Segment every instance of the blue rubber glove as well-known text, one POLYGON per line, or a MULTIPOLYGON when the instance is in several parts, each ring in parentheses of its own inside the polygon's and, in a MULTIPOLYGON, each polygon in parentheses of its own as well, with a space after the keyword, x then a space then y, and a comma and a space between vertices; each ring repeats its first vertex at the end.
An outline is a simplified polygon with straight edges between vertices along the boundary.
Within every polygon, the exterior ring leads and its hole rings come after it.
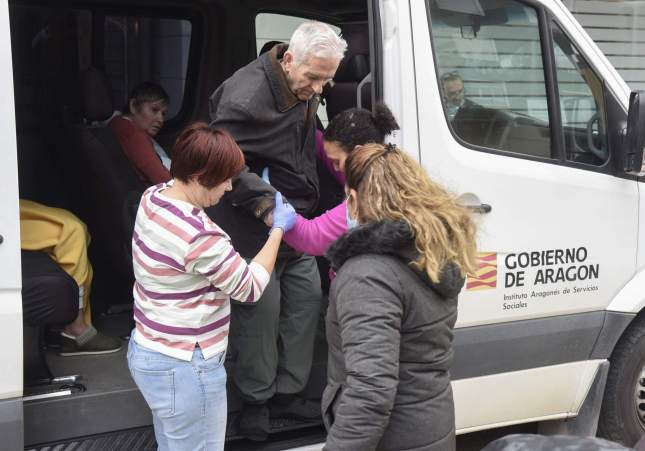
POLYGON ((264 182, 270 185, 269 172, 269 168, 268 166, 264 168, 262 172, 262 176, 261 177, 264 182))
POLYGON ((281 228, 285 232, 291 230, 295 224, 297 215, 293 207, 288 203, 284 203, 281 192, 276 192, 275 199, 275 208, 273 211, 273 223, 271 230, 278 228, 281 228))

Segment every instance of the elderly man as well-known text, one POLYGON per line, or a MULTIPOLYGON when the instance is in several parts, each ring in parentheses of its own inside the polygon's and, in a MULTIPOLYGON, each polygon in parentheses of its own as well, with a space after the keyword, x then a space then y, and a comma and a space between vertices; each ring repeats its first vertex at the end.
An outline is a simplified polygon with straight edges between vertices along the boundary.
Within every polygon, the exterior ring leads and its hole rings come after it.
MULTIPOLYGON (((346 50, 346 43, 327 25, 317 22, 305 22, 292 35, 289 45, 278 45, 238 71, 218 88, 210 98, 210 112, 213 126, 229 131, 243 150, 248 168, 234 181, 233 188, 213 211, 209 212, 230 236, 236 249, 245 257, 253 257, 266 238, 267 226, 270 222, 275 189, 281 191, 298 212, 306 216, 311 215, 318 204, 319 190, 316 168, 315 137, 316 114, 323 86, 331 81, 346 50), (265 168, 269 168, 271 185, 265 184, 259 176, 265 168)), ((310 419, 320 417, 319 405, 298 396, 307 383, 311 368, 315 333, 322 297, 317 266, 314 257, 299 254, 284 244, 271 280, 259 302, 252 307, 232 304, 231 342, 234 356, 233 382, 245 402, 238 424, 238 432, 251 440, 265 440, 269 431, 269 399, 272 414, 310 419)))

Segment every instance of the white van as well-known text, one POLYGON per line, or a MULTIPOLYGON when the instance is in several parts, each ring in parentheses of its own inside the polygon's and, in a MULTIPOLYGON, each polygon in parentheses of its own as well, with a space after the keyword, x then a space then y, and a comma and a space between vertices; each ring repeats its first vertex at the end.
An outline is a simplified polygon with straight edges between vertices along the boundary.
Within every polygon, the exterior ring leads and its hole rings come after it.
MULTIPOLYGON (((391 106, 402 128, 394 139, 480 216, 480 271, 469 278, 460 298, 452 372, 458 433, 538 421, 543 432, 596 433, 632 445, 645 431, 645 248, 642 244, 642 168, 645 133, 645 95, 631 94, 627 84, 567 9, 559 0, 246 0, 80 0, 53 5, 37 0, 0 1, 0 141, 0 177, 3 187, 0 193, 0 449, 15 450, 91 440, 125 449, 143 449, 152 443, 150 411, 128 375, 124 352, 103 356, 58 357, 54 350, 42 351, 33 329, 22 326, 18 198, 27 198, 73 211, 87 223, 93 239, 90 255, 95 271, 92 307, 98 328, 125 335, 131 326, 131 273, 128 244, 132 172, 103 123, 120 106, 130 88, 144 79, 160 82, 171 94, 169 118, 158 139, 166 149, 187 122, 207 118, 207 97, 227 76, 256 57, 266 40, 287 40, 294 22, 313 18, 339 27, 350 47, 333 87, 325 92, 327 117, 356 104, 368 108, 379 98, 391 106), (43 384, 33 384, 32 370, 39 365, 54 374, 43 384), (448 103, 447 83, 457 84, 456 102, 448 103), (33 345, 23 352, 23 335, 33 345)), ((273 422, 274 431, 302 430, 302 441, 290 439, 288 447, 325 440, 319 425, 284 421, 273 422)), ((325 382, 326 344, 320 339, 306 396, 319 397, 325 382)), ((337 192, 321 174, 322 208, 334 205, 337 192)), ((234 416, 240 404, 231 393, 229 438, 235 439, 234 416)))

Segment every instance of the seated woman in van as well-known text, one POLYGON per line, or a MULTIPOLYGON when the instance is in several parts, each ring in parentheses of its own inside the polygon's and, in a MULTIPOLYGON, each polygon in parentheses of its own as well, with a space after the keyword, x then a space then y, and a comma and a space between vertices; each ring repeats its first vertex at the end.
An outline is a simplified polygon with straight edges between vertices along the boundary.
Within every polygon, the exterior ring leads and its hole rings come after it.
POLYGON ((224 194, 232 189, 231 180, 244 168, 244 155, 228 132, 210 128, 208 124, 201 122, 188 127, 181 132, 173 147, 172 180, 149 188, 144 192, 137 212, 132 249, 135 280, 134 291, 134 316, 136 327, 129 342, 128 363, 133 378, 151 409, 159 450, 223 450, 227 416, 225 359, 230 325, 230 299, 251 303, 259 300, 270 278, 284 231, 289 230, 295 220, 292 207, 283 202, 280 193, 276 194, 273 225, 264 246, 249 264, 234 249, 227 234, 205 214, 204 208, 217 204, 224 194))
POLYGON ((170 160, 154 139, 163 125, 169 102, 169 96, 161 86, 150 82, 145 82, 136 86, 129 95, 129 99, 122 116, 117 116, 110 122, 110 126, 127 158, 131 162, 140 178, 147 186, 169 181, 171 177, 169 172, 170 160))
POLYGON ((457 316, 457 299, 466 275, 476 270, 475 226, 470 213, 458 200, 429 178, 419 164, 394 145, 367 144, 352 152, 346 162, 347 215, 360 224, 332 244, 327 253, 336 276, 331 285, 326 327, 329 350, 328 381, 322 400, 323 418, 328 431, 324 450, 413 450, 442 451, 455 449, 455 419, 450 374, 453 358, 453 329, 457 316))
MULTIPOLYGON (((400 128, 389 108, 384 103, 377 103, 374 113, 365 109, 357 108, 348 109, 336 115, 330 122, 323 135, 323 146, 317 145, 318 158, 334 176, 339 183, 344 185, 345 181, 344 172, 346 159, 358 146, 368 143, 384 143, 385 136, 400 128)), ((313 219, 307 219, 297 214, 296 225, 284 235, 284 241, 298 251, 316 256, 322 256, 331 243, 347 231, 349 225, 346 206, 346 200, 336 207, 313 219)))
MULTIPOLYGON (((76 317, 63 325, 61 333, 61 349, 58 355, 65 356, 112 353, 121 349, 121 343, 119 339, 105 335, 92 326, 90 307, 90 293, 92 285, 93 270, 88 257, 88 248, 90 237, 86 225, 72 213, 66 210, 47 206, 30 200, 19 199, 21 249, 35 266, 30 268, 29 273, 33 276, 41 275, 47 277, 51 270, 47 269, 50 265, 39 256, 34 256, 34 250, 43 252, 74 280, 77 286, 76 317)), ((67 300, 58 298, 56 293, 47 292, 47 288, 37 286, 37 281, 30 277, 30 291, 23 290, 23 308, 30 313, 30 317, 40 317, 42 324, 49 322, 46 316, 58 316, 58 312, 50 312, 50 308, 38 304, 42 301, 52 305, 65 305, 67 300)))

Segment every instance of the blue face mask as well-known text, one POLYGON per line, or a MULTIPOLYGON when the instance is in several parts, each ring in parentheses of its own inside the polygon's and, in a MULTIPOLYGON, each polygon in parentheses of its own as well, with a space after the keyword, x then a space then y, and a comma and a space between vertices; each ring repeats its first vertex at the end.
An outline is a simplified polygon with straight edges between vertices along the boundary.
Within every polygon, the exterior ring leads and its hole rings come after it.
POLYGON ((350 207, 346 206, 346 222, 348 230, 349 231, 359 226, 359 224, 357 220, 353 218, 349 215, 349 208, 350 207))

